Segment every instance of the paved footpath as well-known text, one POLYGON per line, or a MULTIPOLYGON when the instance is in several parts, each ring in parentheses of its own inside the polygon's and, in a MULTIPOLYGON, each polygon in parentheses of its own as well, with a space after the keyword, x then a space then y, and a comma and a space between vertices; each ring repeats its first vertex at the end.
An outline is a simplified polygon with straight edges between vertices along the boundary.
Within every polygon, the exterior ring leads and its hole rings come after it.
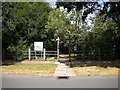
POLYGON ((68 77, 72 76, 76 76, 77 75, 73 72, 72 68, 71 68, 63 63, 60 63, 57 67, 55 71, 54 76, 70 76, 68 77))
POLYGON ((63 62, 65 63, 61 63, 60 63, 57 67, 55 71, 54 76, 61 77, 66 77, 64 76, 70 77, 75 76, 77 75, 73 72, 72 68, 71 68, 67 65, 65 64, 66 61, 70 60, 68 59, 68 55, 60 55, 59 61, 62 62, 63 62))

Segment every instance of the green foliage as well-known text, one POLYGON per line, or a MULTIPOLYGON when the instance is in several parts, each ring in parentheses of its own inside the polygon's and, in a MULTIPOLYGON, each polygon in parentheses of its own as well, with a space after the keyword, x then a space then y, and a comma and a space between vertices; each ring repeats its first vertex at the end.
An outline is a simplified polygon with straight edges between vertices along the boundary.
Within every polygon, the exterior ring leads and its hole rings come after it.
MULTIPOLYGON (((98 54, 98 50, 102 50, 104 51, 105 49, 109 50, 114 57, 115 59, 119 58, 120 50, 120 43, 119 45, 120 38, 120 34, 118 24, 119 23, 115 23, 113 19, 111 19, 112 17, 108 19, 103 23, 105 19, 105 15, 107 15, 107 13, 103 13, 103 15, 99 16, 100 12, 99 10, 95 13, 97 17, 91 18, 90 18, 92 22, 91 26, 87 25, 87 20, 83 21, 83 15, 85 15, 84 19, 91 12, 95 11, 95 7, 98 9, 96 5, 98 5, 98 3, 82 3, 64 2, 57 2, 57 7, 63 6, 68 9, 68 13, 66 10, 55 9, 51 9, 48 4, 49 3, 41 2, 34 2, 30 3, 26 2, 27 3, 13 2, 5 2, 3 3, 2 12, 2 23, 3 29, 2 27, 3 35, 3 47, 4 49, 9 51, 10 52, 14 52, 27 50, 29 47, 33 49, 33 42, 36 41, 44 41, 44 47, 48 50, 56 50, 56 39, 59 35, 60 39, 60 51, 64 51, 62 52, 68 51, 69 40, 68 40, 70 37, 71 47, 72 51, 74 46, 77 46, 77 50, 84 50, 91 51, 90 55, 96 55, 97 52, 98 54), (91 11, 87 9, 83 8, 83 6, 90 9, 91 11), (89 12, 83 12, 87 10, 89 12)), ((22 56, 21 52, 17 54, 21 56, 20 59, 22 56)), ((113 13, 114 11, 110 12, 113 13)), ((119 19, 118 17, 117 20, 119 19)))
POLYGON ((69 22, 66 15, 63 11, 60 11, 60 9, 55 9, 51 11, 49 15, 46 27, 46 31, 50 34, 54 35, 55 39, 57 36, 61 36, 62 38, 62 34, 66 32, 66 29, 69 27, 66 25, 69 25, 69 22))
POLYGON ((62 43, 64 39, 68 38, 68 33, 70 25, 70 23, 67 17, 67 13, 64 13, 66 12, 59 10, 61 9, 53 9, 49 14, 49 15, 47 23, 45 27, 47 29, 45 29, 48 35, 48 38, 50 38, 50 41, 47 43, 54 42, 51 44, 56 44, 56 38, 59 36, 61 40, 61 44, 62 43))
POLYGON ((87 3, 88 2, 79 2, 76 0, 75 0, 72 2, 73 1, 67 2, 65 1, 67 0, 57 0, 56 4, 58 9, 59 7, 64 6, 65 9, 66 7, 68 12, 69 12, 74 8, 78 11, 82 9, 84 5, 85 7, 87 3))
MULTIPOLYGON (((49 13, 49 15, 48 20, 46 26, 45 25, 46 29, 45 29, 48 34, 48 38, 52 38, 50 39, 52 40, 47 43, 53 42, 56 43, 56 38, 59 36, 61 40, 60 41, 60 50, 64 52, 67 51, 68 51, 69 39, 69 37, 70 35, 71 43, 78 43, 80 42, 76 42, 74 38, 76 37, 74 37, 77 33, 78 35, 83 34, 81 33, 85 31, 83 30, 82 32, 81 28, 82 27, 86 28, 85 24, 86 26, 85 22, 83 22, 81 17, 82 15, 82 11, 73 11, 72 13, 68 13, 66 10, 54 9, 49 13), (81 24, 81 27, 78 27, 80 26, 81 24)), ((78 40, 82 40, 80 39, 82 38, 78 39, 78 40)))
POLYGON ((108 18, 112 18, 117 25, 117 28, 118 26, 120 30, 120 2, 105 2, 105 0, 101 1, 100 2, 104 3, 102 4, 97 3, 100 1, 96 2, 90 2, 92 1, 88 2, 76 2, 76 0, 72 2, 73 1, 69 2, 65 2, 65 0, 56 0, 58 1, 56 5, 57 5, 58 9, 60 6, 63 6, 65 9, 66 7, 68 12, 72 11, 72 10, 74 7, 76 11, 78 11, 82 9, 84 8, 82 7, 85 7, 85 11, 84 9, 82 16, 82 20, 86 21, 84 20, 87 18, 88 14, 93 13, 97 11, 97 12, 101 12, 99 13, 100 17, 102 15, 104 15, 104 18, 102 22, 105 22, 108 18))
POLYGON ((118 28, 116 23, 110 19, 106 20, 106 22, 102 23, 101 24, 102 20, 103 22, 104 16, 101 16, 97 15, 95 16, 97 17, 92 19, 94 24, 94 25, 90 32, 89 32, 87 37, 85 37, 89 39, 88 40, 86 44, 87 44, 87 48, 92 50, 92 51, 96 51, 94 53, 98 51, 98 49, 102 51, 100 52, 104 52, 102 53, 104 55, 110 52, 111 53, 111 57, 115 59, 118 59, 119 58, 118 54, 120 53, 116 50, 120 50, 118 44, 119 39, 120 41, 119 35, 118 28), (106 50, 109 52, 105 52, 106 50), (88 47, 89 45, 89 48, 88 47))
POLYGON ((17 51, 27 50, 29 47, 33 49, 33 45, 34 41, 40 41, 47 37, 46 32, 44 30, 48 15, 49 11, 50 13, 51 8, 50 8, 48 3, 42 2, 35 2, 31 3, 27 2, 3 2, 2 5, 2 23, 3 29, 2 27, 3 39, 3 48, 8 51, 12 52, 17 51))

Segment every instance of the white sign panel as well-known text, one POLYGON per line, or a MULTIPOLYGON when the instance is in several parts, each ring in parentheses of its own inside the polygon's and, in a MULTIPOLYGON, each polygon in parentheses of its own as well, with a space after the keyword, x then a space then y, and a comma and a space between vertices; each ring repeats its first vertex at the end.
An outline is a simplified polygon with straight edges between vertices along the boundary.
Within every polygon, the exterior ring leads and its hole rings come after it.
POLYGON ((37 51, 43 51, 43 42, 34 42, 34 50, 37 51))

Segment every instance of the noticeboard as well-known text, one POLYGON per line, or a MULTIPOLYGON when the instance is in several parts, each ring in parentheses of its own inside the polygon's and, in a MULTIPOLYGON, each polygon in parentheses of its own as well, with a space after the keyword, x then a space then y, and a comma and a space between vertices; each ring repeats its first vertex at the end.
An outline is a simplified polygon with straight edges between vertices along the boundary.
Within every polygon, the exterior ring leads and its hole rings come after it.
POLYGON ((43 51, 43 42, 34 42, 34 50, 37 51, 43 51))

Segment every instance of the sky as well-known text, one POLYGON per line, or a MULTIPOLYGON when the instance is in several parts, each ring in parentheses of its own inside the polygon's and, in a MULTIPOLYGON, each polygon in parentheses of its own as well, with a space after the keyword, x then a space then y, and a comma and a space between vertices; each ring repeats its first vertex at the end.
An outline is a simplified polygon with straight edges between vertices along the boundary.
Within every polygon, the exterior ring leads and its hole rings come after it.
POLYGON ((47 0, 45 1, 49 2, 50 6, 52 7, 56 7, 55 3, 56 5, 56 0, 47 0))
POLYGON ((105 2, 109 2, 109 0, 100 0, 98 2, 102 7, 103 5, 103 1, 105 2))

